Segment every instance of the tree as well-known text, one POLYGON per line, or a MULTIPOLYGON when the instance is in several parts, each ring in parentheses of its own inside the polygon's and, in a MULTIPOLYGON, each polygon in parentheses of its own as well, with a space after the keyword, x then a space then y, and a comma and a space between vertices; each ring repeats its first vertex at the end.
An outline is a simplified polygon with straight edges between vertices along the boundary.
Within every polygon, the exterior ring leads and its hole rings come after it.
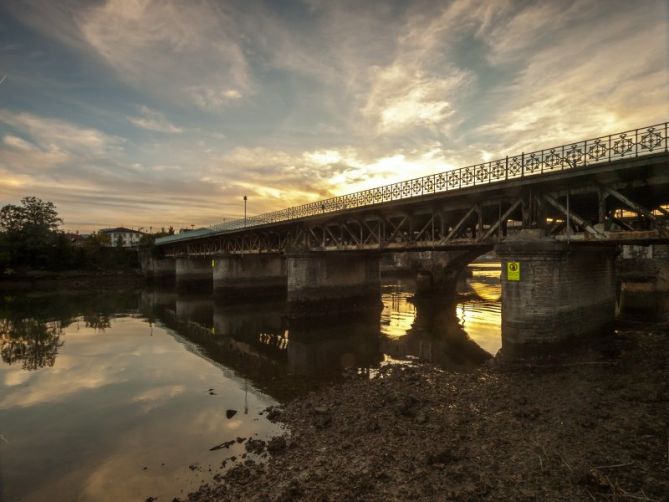
POLYGON ((58 215, 55 205, 51 202, 44 201, 36 197, 30 196, 22 199, 20 205, 6 205, 0 209, 0 230, 5 252, 9 254, 10 258, 9 262, 13 263, 44 266, 51 261, 50 249, 56 241, 58 227, 63 221, 58 215))
POLYGON ((19 206, 8 204, 0 209, 0 229, 3 233, 12 234, 20 232, 23 224, 22 211, 19 206))
POLYGON ((63 220, 59 218, 55 205, 51 202, 42 200, 33 196, 22 198, 20 206, 10 204, 5 206, 0 209, 0 229, 5 232, 22 232, 39 230, 43 232, 55 232, 63 220))

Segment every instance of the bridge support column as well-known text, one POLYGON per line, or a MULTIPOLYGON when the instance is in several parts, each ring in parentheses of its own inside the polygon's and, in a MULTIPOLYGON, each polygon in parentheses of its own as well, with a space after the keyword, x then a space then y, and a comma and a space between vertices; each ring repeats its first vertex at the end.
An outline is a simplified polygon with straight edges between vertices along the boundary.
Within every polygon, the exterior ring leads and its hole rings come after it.
POLYGON ((174 258, 151 258, 151 274, 150 278, 153 283, 160 284, 165 284, 174 283, 176 276, 176 263, 174 258))
POLYGON ((308 317, 349 312, 361 312, 381 307, 380 292, 379 254, 367 252, 300 252, 287 255, 286 267, 288 274, 288 312, 291 317, 308 317))
POLYGON ((211 291, 212 287, 212 266, 210 258, 190 257, 176 258, 176 286, 178 291, 205 292, 211 291))
POLYGON ((620 312, 624 315, 640 316, 661 319, 669 315, 669 245, 654 245, 650 246, 623 246, 623 251, 618 260, 618 278, 620 285, 620 312))
POLYGON ((150 252, 141 252, 139 258, 141 269, 147 281, 158 284, 162 284, 173 283, 175 279, 176 269, 176 264, 174 258, 170 258, 166 257, 160 258, 152 256, 150 252))
POLYGON ((496 250, 502 262, 502 350, 505 356, 553 348, 563 342, 581 337, 607 332, 612 329, 615 313, 616 288, 615 275, 615 258, 617 251, 615 246, 576 245, 549 240, 520 240, 504 242, 497 245, 496 250))
POLYGON ((253 255, 229 255, 216 257, 213 261, 213 284, 214 294, 219 298, 223 298, 227 300, 250 300, 281 297, 286 294, 287 279, 284 255, 278 254, 255 254, 253 255))

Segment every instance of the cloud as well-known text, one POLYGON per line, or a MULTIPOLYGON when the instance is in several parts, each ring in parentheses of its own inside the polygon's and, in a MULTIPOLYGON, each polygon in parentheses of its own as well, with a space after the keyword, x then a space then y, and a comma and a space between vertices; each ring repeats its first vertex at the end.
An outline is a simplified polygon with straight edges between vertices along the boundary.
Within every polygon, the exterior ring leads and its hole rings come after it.
POLYGON ((18 17, 39 30, 85 53, 92 54, 113 69, 117 78, 155 96, 177 103, 194 104, 206 110, 219 109, 252 93, 253 88, 248 66, 230 6, 201 0, 184 3, 173 0, 112 0, 94 3, 72 0, 57 3, 40 0, 28 0, 22 4, 10 6, 18 17))
MULTIPOLYGON (((30 137, 33 143, 43 151, 59 151, 64 153, 73 151, 90 156, 103 154, 111 148, 119 148, 123 142, 121 138, 110 135, 94 128, 83 127, 64 120, 40 116, 25 112, 16 112, 0 108, 0 123, 4 123, 5 125, 30 137)), ((16 140, 9 139, 10 144, 13 140, 16 147, 16 140)))
POLYGON ((133 117, 127 117, 128 121, 137 127, 149 130, 166 133, 179 133, 183 132, 183 129, 176 126, 167 120, 163 114, 142 105, 139 110, 141 115, 133 117))
POLYGON ((289 200, 293 205, 321 198, 348 193, 402 180, 410 173, 412 177, 451 169, 455 166, 445 157, 444 152, 437 148, 420 151, 399 150, 382 156, 372 157, 352 146, 338 149, 292 152, 271 150, 263 148, 248 149, 236 148, 218 161, 217 168, 224 171, 234 167, 244 173, 236 183, 255 194, 255 205, 269 211, 286 207, 289 200), (267 199, 258 201, 257 195, 267 199))
MULTIPOLYGON (((496 89, 497 104, 490 114, 486 125, 477 130, 489 141, 493 138, 498 150, 519 151, 538 148, 651 124, 665 120, 669 109, 669 68, 666 64, 669 44, 669 8, 648 4, 652 8, 614 11, 604 18, 593 2, 578 2, 580 20, 576 23, 574 9, 568 9, 557 17, 549 17, 547 42, 534 49, 519 52, 524 58, 524 65, 509 84, 496 89), (560 28, 569 30, 569 36, 556 32, 560 28)), ((504 50, 495 54, 498 61, 508 48, 530 47, 537 42, 538 32, 533 29, 508 31, 506 38, 496 33, 492 39, 504 50)), ((528 18, 521 12, 511 21, 512 25, 522 25, 519 20, 528 18)))
POLYGON ((465 72, 454 69, 447 78, 442 78, 426 75, 419 69, 407 69, 397 64, 379 71, 363 112, 377 121, 376 130, 381 133, 401 131, 407 128, 439 126, 456 112, 450 102, 454 93, 472 78, 465 72))
POLYGON ((3 142, 7 145, 16 149, 29 151, 34 149, 34 145, 16 136, 8 134, 3 138, 3 142))
POLYGON ((12 82, 38 82, 35 88, 86 111, 86 126, 79 123, 69 107, 56 114, 48 101, 49 118, 32 112, 0 110, 0 196, 18 198, 29 190, 56 201, 69 222, 158 226, 212 223, 242 214, 241 196, 248 193, 250 215, 520 152, 666 120, 669 111, 668 18, 666 1, 643 0, 639 2, 574 0, 559 3, 469 0, 446 2, 329 2, 309 0, 298 16, 273 2, 259 3, 199 1, 106 0, 101 2, 26 0, 7 7, 33 29, 64 44, 62 57, 93 66, 97 79, 101 67, 110 71, 98 80, 81 80, 82 85, 97 89, 106 99, 88 103, 71 80, 62 80, 39 67, 35 80, 20 74, 3 84, 3 93, 16 88, 12 82), (136 127, 163 134, 137 134, 136 127))

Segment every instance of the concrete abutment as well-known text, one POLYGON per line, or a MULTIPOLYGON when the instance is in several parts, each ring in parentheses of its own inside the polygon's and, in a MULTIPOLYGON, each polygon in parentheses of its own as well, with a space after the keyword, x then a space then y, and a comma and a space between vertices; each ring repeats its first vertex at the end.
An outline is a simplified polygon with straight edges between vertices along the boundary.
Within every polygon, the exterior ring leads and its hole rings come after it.
POLYGON ((540 351, 555 347, 565 342, 611 331, 615 315, 616 293, 615 259, 618 249, 614 246, 576 244, 540 239, 502 242, 496 246, 496 251, 502 262, 502 350, 505 355, 540 351))
POLYGON ((249 255, 228 255, 215 257, 213 261, 213 290, 216 297, 230 301, 256 299, 275 298, 285 296, 287 287, 286 260, 282 254, 251 254, 249 255))
POLYGON ((176 259, 176 287, 178 291, 185 292, 194 292, 203 293, 212 291, 212 279, 213 275, 212 270, 212 261, 210 258, 194 257, 180 257, 176 259))

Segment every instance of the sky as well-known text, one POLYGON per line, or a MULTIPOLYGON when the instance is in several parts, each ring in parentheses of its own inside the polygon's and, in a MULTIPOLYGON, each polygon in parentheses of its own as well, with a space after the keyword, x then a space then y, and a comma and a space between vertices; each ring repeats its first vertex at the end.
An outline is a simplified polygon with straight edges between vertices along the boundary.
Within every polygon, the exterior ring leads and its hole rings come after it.
POLYGON ((251 215, 518 153, 669 121, 669 3, 665 0, 560 0, 348 1, 326 0, 264 1, 164 0, 13 0, 0 4, 0 206, 32 194, 55 203, 67 229, 85 231, 120 225, 147 228, 203 226, 242 216, 244 194, 251 215))

